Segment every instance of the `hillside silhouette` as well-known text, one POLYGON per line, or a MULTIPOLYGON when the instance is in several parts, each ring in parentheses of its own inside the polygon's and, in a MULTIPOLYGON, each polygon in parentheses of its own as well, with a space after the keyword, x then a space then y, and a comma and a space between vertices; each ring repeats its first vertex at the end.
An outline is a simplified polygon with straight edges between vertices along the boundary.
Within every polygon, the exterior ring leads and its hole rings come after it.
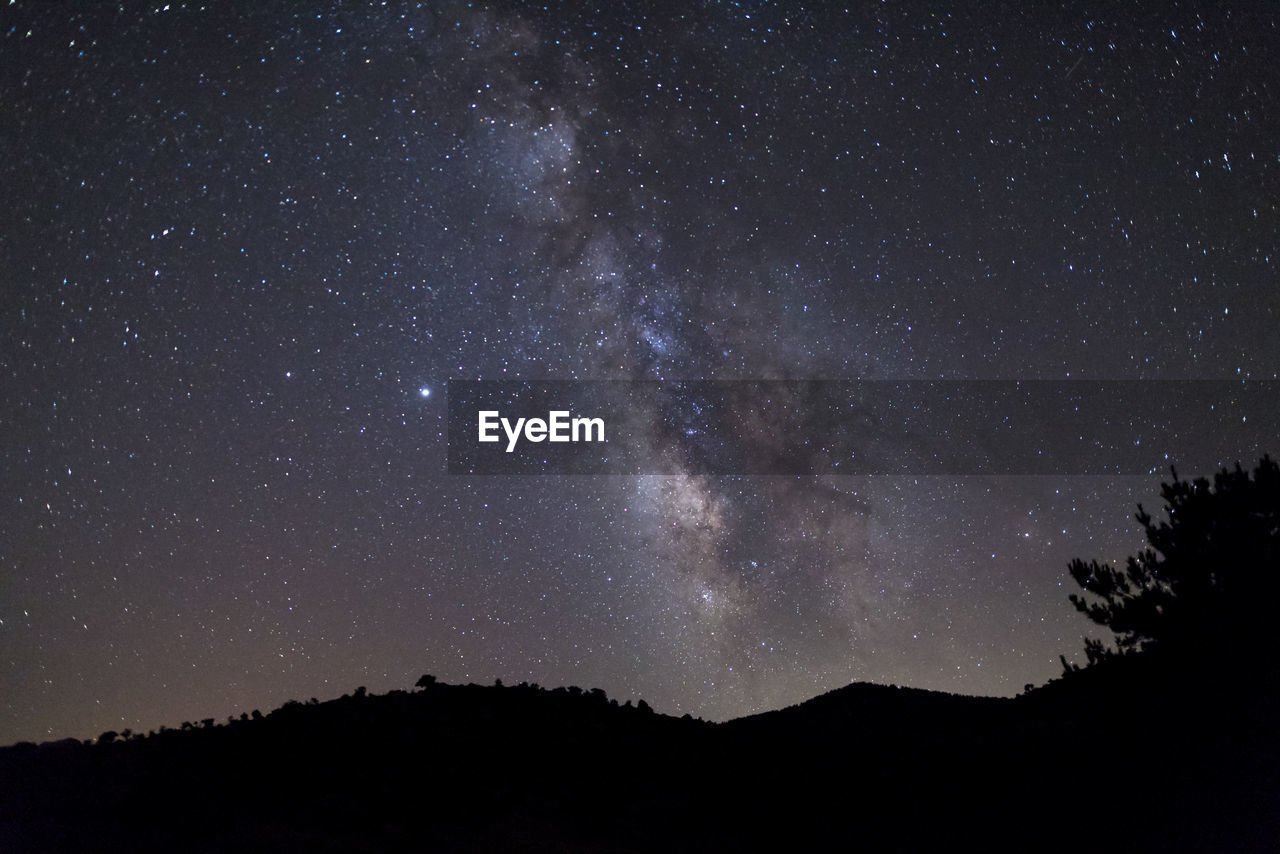
POLYGON ((411 690, 371 696, 363 687, 332 702, 290 702, 269 714, 247 713, 218 726, 212 718, 137 738, 129 732, 0 749, 0 851, 556 852, 926 850, 1145 852, 1280 850, 1280 681, 1272 616, 1280 571, 1280 466, 1265 457, 1251 475, 1238 466, 1214 478, 1165 484, 1165 522, 1138 508, 1150 545, 1124 565, 1076 560, 1069 570, 1083 590, 1069 600, 1117 640, 1086 639, 1087 668, 1066 662, 1062 677, 1014 698, 975 697, 857 683, 791 707, 717 724, 657 714, 644 702, 619 704, 597 689, 446 685, 427 675, 411 690))
POLYGON ((1273 734, 1275 703, 1252 694, 1246 709, 1229 696, 1181 696, 1163 679, 1146 691, 1133 674, 1101 666, 1082 670, 1013 699, 969 697, 858 683, 789 708, 719 724, 656 714, 644 705, 617 704, 600 691, 441 684, 425 676, 418 689, 371 696, 362 689, 333 701, 297 703, 216 726, 211 720, 138 738, 106 733, 94 743, 70 740, 0 749, 0 851, 576 851, 580 852, 821 850, 1270 851, 1280 839, 1280 757, 1273 734))

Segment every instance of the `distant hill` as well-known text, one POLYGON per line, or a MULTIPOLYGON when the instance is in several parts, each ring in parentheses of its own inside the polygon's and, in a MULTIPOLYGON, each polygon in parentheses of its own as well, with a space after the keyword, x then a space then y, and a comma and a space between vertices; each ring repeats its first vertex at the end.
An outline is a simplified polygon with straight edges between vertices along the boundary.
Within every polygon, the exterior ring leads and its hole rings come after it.
POLYGON ((803 728, 812 731, 824 731, 829 727, 846 725, 849 720, 857 720, 865 727, 900 726, 913 719, 922 725, 938 717, 975 719, 1012 712, 1012 707, 1006 698, 959 695, 912 688, 864 683, 854 683, 792 706, 741 718, 728 722, 726 728, 734 730, 803 728))
POLYGON ((718 724, 666 716, 610 700, 599 690, 428 684, 421 690, 374 696, 363 691, 324 703, 290 703, 265 716, 213 726, 211 721, 142 738, 20 745, 0 750, 0 851, 68 851, 565 851, 588 852, 860 850, 1179 851, 1274 851, 1280 841, 1280 757, 1268 714, 1235 712, 1219 697, 1218 715, 1191 719, 1158 714, 1131 696, 1117 706, 1110 682, 1082 673, 1014 699, 968 697, 858 683, 782 710, 718 724))

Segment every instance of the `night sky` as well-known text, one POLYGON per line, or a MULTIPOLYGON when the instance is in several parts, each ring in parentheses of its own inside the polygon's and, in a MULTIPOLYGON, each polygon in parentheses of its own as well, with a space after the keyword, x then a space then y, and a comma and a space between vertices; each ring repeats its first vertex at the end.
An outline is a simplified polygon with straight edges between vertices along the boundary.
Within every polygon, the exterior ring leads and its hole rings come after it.
MULTIPOLYGON (((446 399, 449 380, 636 379, 1277 379, 1279 370, 1280 14, 1270 2, 1196 9, 1189 4, 976 4, 981 12, 942 14, 915 3, 761 4, 42 3, 9 0, 0 26, 0 743, 153 728, 352 691, 406 688, 427 671, 448 682, 574 684, 717 720, 783 706, 857 680, 1004 696, 1057 675, 1091 628, 1067 601, 1071 557, 1123 558, 1142 543, 1134 505, 1159 506, 1157 475, 996 477, 466 476, 446 473, 446 399)), ((1195 435, 1170 453, 1216 452, 1213 435, 1195 435)))

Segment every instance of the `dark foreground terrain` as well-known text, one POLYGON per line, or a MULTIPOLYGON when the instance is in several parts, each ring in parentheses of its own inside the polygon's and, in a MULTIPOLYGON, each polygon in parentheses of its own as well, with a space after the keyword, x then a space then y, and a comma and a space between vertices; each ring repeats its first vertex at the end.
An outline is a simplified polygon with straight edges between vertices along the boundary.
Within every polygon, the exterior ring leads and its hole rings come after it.
POLYGON ((0 847, 1 851, 372 851, 578 852, 798 850, 1280 851, 1280 766, 1273 695, 1228 696, 1206 684, 1192 690, 1154 689, 1131 674, 1083 671, 1014 699, 975 698, 872 685, 853 685, 791 708, 720 724, 664 716, 576 689, 428 685, 420 690, 285 706, 264 717, 164 731, 145 738, 19 745, 0 750, 0 847))

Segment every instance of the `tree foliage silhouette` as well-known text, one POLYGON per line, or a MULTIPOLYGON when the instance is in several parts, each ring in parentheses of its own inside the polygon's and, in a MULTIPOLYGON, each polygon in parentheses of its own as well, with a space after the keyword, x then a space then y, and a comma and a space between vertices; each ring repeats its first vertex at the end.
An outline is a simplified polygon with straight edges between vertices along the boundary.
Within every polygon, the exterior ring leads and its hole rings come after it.
POLYGON ((1136 518, 1143 527, 1149 545, 1120 568, 1094 560, 1087 563, 1078 559, 1070 563, 1069 572, 1085 593, 1070 595, 1071 603, 1094 622, 1110 629, 1116 637, 1115 649, 1098 639, 1086 638, 1086 653, 1090 664, 1139 651, 1149 652, 1184 667, 1199 664, 1219 668, 1274 671, 1280 650, 1280 635, 1269 628, 1280 600, 1280 465, 1265 456, 1251 474, 1239 466, 1221 471, 1212 479, 1181 480, 1172 469, 1173 481, 1160 487, 1167 521, 1157 521, 1139 505, 1136 518))

